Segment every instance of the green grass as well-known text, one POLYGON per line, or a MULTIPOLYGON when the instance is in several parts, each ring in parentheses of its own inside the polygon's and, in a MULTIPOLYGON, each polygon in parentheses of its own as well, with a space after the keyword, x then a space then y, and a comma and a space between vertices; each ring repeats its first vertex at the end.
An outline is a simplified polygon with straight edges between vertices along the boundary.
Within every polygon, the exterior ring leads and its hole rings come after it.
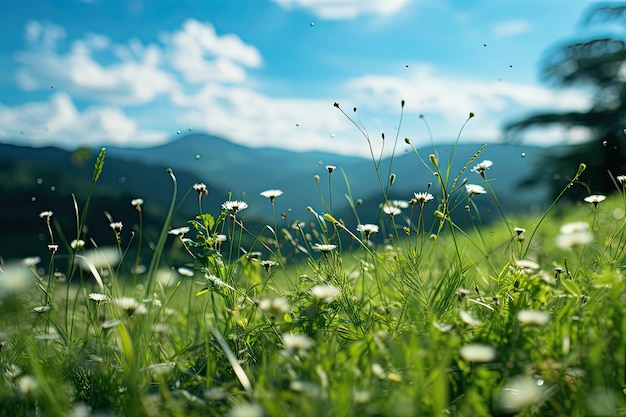
MULTIPOLYGON (((227 203, 217 218, 205 213, 204 194, 198 190, 198 216, 176 235, 167 232, 178 197, 175 190, 160 238, 154 246, 127 251, 143 243, 127 230, 111 231, 118 247, 98 248, 95 241, 73 249, 67 242, 82 238, 90 199, 75 202, 76 230, 63 230, 64 240, 45 218, 39 219, 52 247, 48 259, 6 262, 0 275, 0 416, 57 416, 110 415, 129 416, 353 416, 625 415, 626 357, 625 219, 626 197, 622 182, 616 181, 617 193, 596 205, 584 202, 570 208, 557 199, 541 217, 511 218, 501 211, 486 217, 473 202, 478 199, 493 199, 488 170, 469 172, 480 160, 481 146, 459 172, 451 172, 448 162, 416 154, 416 163, 428 166, 442 192, 431 199, 426 193, 408 197, 404 203, 386 201, 394 174, 379 171, 380 161, 371 151, 381 188, 381 215, 370 236, 359 230, 359 203, 350 199, 354 212, 354 219, 335 219, 332 215, 332 182, 318 181, 324 213, 310 209, 310 219, 280 230, 277 221, 257 233, 246 229, 243 204, 227 203), (125 254, 138 252, 151 260, 142 273, 137 259, 127 259, 125 254), (561 232, 561 225, 584 221, 583 229, 561 232), (483 186, 485 194, 467 194, 466 183, 483 186), (469 220, 472 227, 463 229, 457 226, 458 219, 469 220), (426 224, 425 213, 435 212, 435 221, 426 224), (171 265, 186 256, 186 265, 171 265)), ((96 186, 105 158, 104 149, 95 167, 89 196, 96 186)), ((573 184, 584 168, 583 164, 569 172, 573 184)), ((276 216, 273 198, 266 207, 276 216)), ((176 191, 175 172, 170 174, 176 191)))

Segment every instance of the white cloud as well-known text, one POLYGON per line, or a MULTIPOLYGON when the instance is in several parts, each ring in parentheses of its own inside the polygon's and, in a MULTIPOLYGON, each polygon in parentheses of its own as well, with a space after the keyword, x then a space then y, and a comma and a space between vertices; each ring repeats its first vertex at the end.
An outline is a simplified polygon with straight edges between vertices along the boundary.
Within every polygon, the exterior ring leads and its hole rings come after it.
POLYGON ((44 23, 36 21, 28 21, 25 27, 25 39, 32 47, 38 47, 44 51, 56 48, 57 43, 66 37, 65 31, 62 27, 48 23, 44 23))
POLYGON ((510 21, 506 21, 494 23, 491 27, 491 31, 495 38, 500 38, 513 37, 527 33, 531 30, 532 26, 528 21, 522 20, 512 20, 510 21))
POLYGON ((145 45, 137 39, 132 39, 126 44, 114 44, 105 36, 92 34, 72 42, 67 52, 60 52, 58 42, 66 37, 63 28, 49 23, 31 22, 27 24, 25 37, 29 45, 29 50, 18 53, 16 59, 21 65, 16 75, 20 88, 30 91, 48 88, 51 84, 59 86, 74 96, 117 105, 135 105, 149 103, 161 95, 166 95, 180 88, 183 83, 199 84, 215 81, 219 82, 240 83, 247 79, 246 68, 259 68, 262 62, 261 56, 257 49, 243 42, 239 37, 230 34, 218 35, 211 24, 188 19, 179 31, 162 35, 162 45, 154 44, 145 45))
POLYGON ((429 65, 412 64, 412 74, 407 77, 400 77, 381 75, 368 75, 350 80, 346 85, 351 96, 361 103, 360 107, 379 113, 398 114, 400 100, 406 100, 405 110, 409 119, 418 114, 426 114, 431 122, 435 135, 450 140, 455 137, 459 127, 472 111, 478 116, 471 123, 470 134, 480 140, 498 140, 502 122, 525 116, 528 112, 541 110, 554 111, 569 109, 583 110, 589 107, 590 96, 581 90, 550 90, 537 85, 484 80, 439 74, 429 65))
POLYGON ((99 146, 105 144, 113 144, 129 146, 148 146, 165 142, 168 137, 164 133, 141 128, 137 123, 125 115, 119 108, 108 106, 93 106, 86 108, 82 113, 77 109, 69 95, 65 93, 56 93, 46 102, 34 102, 15 107, 0 106, 0 137, 17 139, 19 132, 23 133, 33 145, 58 145, 72 149, 80 145, 90 145, 99 146))
POLYGON ((200 83, 211 81, 240 82, 245 80, 246 76, 244 67, 258 68, 261 64, 261 56, 257 49, 244 43, 239 37, 231 34, 219 36, 211 24, 199 22, 190 18, 184 24, 182 30, 170 35, 163 35, 164 41, 167 47, 172 66, 182 74, 187 82, 200 83))
POLYGON ((176 80, 162 68, 162 51, 157 45, 145 46, 135 39, 127 45, 112 45, 108 38, 98 35, 89 35, 84 39, 73 41, 67 53, 59 52, 56 43, 63 29, 53 25, 30 22, 26 33, 34 33, 27 36, 31 49, 17 54, 16 59, 21 65, 16 74, 18 84, 25 90, 35 90, 48 88, 55 85, 75 96, 112 104, 133 105, 150 102, 160 95, 170 91, 178 86, 176 80), (109 49, 114 49, 117 56, 126 58, 107 65, 97 61, 93 55, 97 52, 105 52, 109 49))
POLYGON ((175 94, 173 98, 174 104, 184 109, 185 120, 193 124, 195 130, 201 129, 249 146, 264 147, 268 146, 292 149, 301 151, 315 149, 347 154, 354 153, 354 136, 350 125, 333 106, 332 99, 272 98, 245 87, 210 84, 194 94, 175 94))
MULTIPOLYGON (((403 76, 371 74, 346 80, 334 97, 309 99, 304 97, 272 97, 254 89, 254 83, 249 82, 247 71, 262 66, 262 57, 257 49, 233 35, 218 35, 212 25, 188 19, 181 29, 161 36, 161 43, 146 45, 137 39, 118 45, 105 36, 91 35, 73 41, 64 50, 60 45, 66 35, 61 27, 35 22, 27 24, 26 36, 31 49, 16 56, 21 66, 17 74, 19 85, 26 90, 46 90, 51 92, 49 100, 12 107, 0 106, 0 137, 15 137, 20 130, 39 144, 54 143, 70 146, 81 144, 101 145, 109 143, 139 146, 163 142, 174 133, 169 126, 193 126, 195 131, 206 131, 249 146, 270 146, 300 150, 320 149, 331 152, 369 156, 369 149, 358 131, 332 104, 337 99, 346 110, 356 106, 372 138, 379 139, 382 131, 389 137, 394 137, 402 99, 406 100, 406 113, 401 134, 412 138, 424 129, 418 114, 426 114, 434 136, 450 142, 471 111, 477 114, 467 130, 467 137, 482 141, 498 140, 502 122, 525 116, 531 110, 586 109, 590 98, 579 91, 554 91, 532 84, 490 81, 442 73, 437 68, 420 63, 411 64, 403 76), (78 109, 72 97, 84 99, 78 109), (145 120, 130 115, 147 115, 145 120)), ((405 2, 371 2, 325 1, 317 2, 277 0, 290 7, 315 7, 318 12, 324 7, 337 11, 347 7, 362 13, 393 4, 400 8, 405 2)), ((427 135, 413 144, 428 143, 427 135)), ((558 133, 550 132, 549 139, 558 133)))
POLYGON ((352 19, 364 15, 390 16, 396 14, 409 4, 409 0, 308 0, 271 0, 287 9, 301 8, 307 10, 319 18, 328 19, 352 19))

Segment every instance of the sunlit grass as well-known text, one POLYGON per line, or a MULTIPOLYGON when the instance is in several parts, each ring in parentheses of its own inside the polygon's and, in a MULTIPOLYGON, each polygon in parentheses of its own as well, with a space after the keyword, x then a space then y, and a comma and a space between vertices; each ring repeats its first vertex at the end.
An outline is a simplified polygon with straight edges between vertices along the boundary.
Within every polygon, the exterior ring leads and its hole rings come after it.
MULTIPOLYGON (((432 183, 400 201, 387 199, 395 178, 391 167, 383 174, 366 130, 355 121, 366 137, 381 189, 380 217, 361 221, 358 203, 347 193, 355 218, 338 219, 333 216, 333 181, 316 178, 323 212, 309 208, 309 217, 280 229, 275 204, 282 190, 259 190, 275 220, 259 231, 248 230, 245 223, 247 203, 225 196, 218 216, 208 215, 203 184, 183 185, 198 195, 198 215, 186 225, 170 225, 180 186, 171 170, 172 198, 158 242, 148 249, 123 225, 111 220, 112 247, 98 247, 98 242, 84 241, 84 226, 90 199, 74 202, 75 230, 58 231, 51 226, 55 213, 44 212, 38 220, 49 239, 49 258, 5 262, 0 278, 0 415, 240 416, 445 415, 624 415, 626 339, 624 268, 626 238, 624 178, 616 177, 617 192, 606 200, 595 197, 569 208, 558 198, 539 217, 508 217, 490 186, 489 167, 502 162, 481 160, 482 145, 456 173, 434 152, 425 158, 416 151, 416 164, 425 164, 433 174, 432 183), (486 215, 474 201, 491 198, 500 211, 486 215), (150 263, 144 267, 140 261, 148 251, 150 263), (166 247, 177 252, 173 265, 166 247)), ((94 189, 105 161, 104 149, 95 165, 89 197, 94 189)), ((133 200, 138 224, 142 225, 141 200, 133 200)), ((585 167, 581 164, 568 173, 573 183, 585 167)), ((336 167, 327 167, 329 177, 337 174, 336 167)), ((349 189, 350 173, 342 173, 349 189)))

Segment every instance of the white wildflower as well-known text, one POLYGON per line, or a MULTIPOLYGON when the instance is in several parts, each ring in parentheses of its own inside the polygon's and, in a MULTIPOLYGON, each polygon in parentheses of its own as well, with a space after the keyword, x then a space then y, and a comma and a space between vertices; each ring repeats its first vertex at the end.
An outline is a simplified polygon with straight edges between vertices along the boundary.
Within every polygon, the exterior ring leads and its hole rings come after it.
POLYGON ((377 233, 379 230, 379 226, 374 224, 361 224, 357 225, 356 229, 358 232, 362 232, 365 236, 366 239, 370 239, 369 238, 372 233, 377 233))
POLYGON ((199 196, 206 195, 204 196, 208 195, 208 191, 207 186, 203 183, 196 183, 191 187, 197 192, 198 196, 199 196))
POLYGON ((571 234, 581 232, 586 232, 588 231, 590 227, 589 223, 581 221, 577 222, 573 222, 565 224, 560 227, 560 233, 563 234, 571 234))
POLYGON ((517 314, 517 318, 520 322, 524 324, 540 326, 546 324, 550 319, 550 314, 544 311, 536 310, 520 310, 517 314))
POLYGON ((467 192, 470 196, 480 194, 486 194, 487 192, 484 187, 481 186, 476 184, 466 184, 465 187, 467 192))
POLYGON ((233 406, 228 412, 227 417, 263 417, 264 413, 263 407, 259 404, 249 403, 241 403, 233 406))
POLYGON ((295 334, 287 333, 282 336, 284 346, 287 351, 300 354, 304 353, 309 349, 314 346, 314 341, 309 337, 305 335, 299 334, 295 334))
POLYGON ((325 254, 329 253, 334 250, 338 246, 331 244, 322 244, 316 243, 313 247, 314 250, 319 251, 325 254))
POLYGON ((473 172, 477 173, 483 177, 484 179, 486 170, 492 166, 493 162, 489 160, 485 160, 480 163, 471 169, 471 172, 473 172))
POLYGON ((282 297, 277 297, 273 298, 266 298, 261 300, 258 305, 259 310, 263 311, 271 316, 279 316, 289 312, 290 309, 288 301, 282 297))
POLYGON ((333 286, 327 285, 315 285, 311 290, 311 294, 317 299, 325 303, 331 303, 340 293, 339 289, 333 286))
POLYGON ((390 204, 384 204, 382 208, 384 213, 389 215, 391 216, 395 216, 401 214, 401 210, 400 208, 390 204))
POLYGON ((516 413, 523 408, 534 404, 542 400, 546 389, 544 385, 538 383, 539 381, 529 376, 515 376, 508 381, 499 394, 496 400, 496 405, 500 410, 511 414, 516 413))
POLYGON ((496 350, 492 346, 481 344, 473 343, 465 345, 460 348, 460 354, 463 359, 470 362, 481 363, 486 362, 490 362, 494 360, 496 356, 496 350))
POLYGON ((190 231, 190 228, 185 226, 177 228, 175 228, 168 231, 168 235, 169 234, 177 236, 182 236, 190 231))
POLYGON ((584 200, 585 202, 592 203, 596 208, 598 204, 606 199, 606 196, 602 195, 591 195, 584 198, 584 200))
POLYGON ((473 317, 469 312, 462 310, 461 309, 459 313, 461 319, 465 324, 469 326, 474 327, 481 325, 482 323, 481 321, 473 317))
POLYGON ((89 299, 98 303, 107 301, 108 298, 107 295, 100 293, 90 293, 88 296, 89 299))
POLYGON ((113 303, 119 308, 126 312, 127 315, 140 314, 147 314, 147 309, 145 305, 130 297, 121 297, 113 300, 113 303))
POLYGON ((70 243, 70 247, 75 250, 83 248, 85 244, 85 241, 80 239, 75 239, 70 243))
POLYGON ((427 192, 415 192, 414 195, 414 201, 420 204, 421 208, 427 202, 432 200, 435 198, 434 197, 431 193, 427 192))
POLYGON ((228 201, 224 202, 221 206, 223 210, 231 211, 235 214, 242 210, 246 209, 248 206, 247 202, 232 200, 234 201, 228 201))
POLYGON ((177 270, 178 274, 182 275, 183 276, 190 277, 194 276, 194 272, 192 269, 184 267, 179 267, 177 270))
POLYGON ((275 198, 281 196, 283 193, 283 191, 276 189, 272 189, 261 192, 260 195, 262 196, 269 199, 273 203, 275 198))

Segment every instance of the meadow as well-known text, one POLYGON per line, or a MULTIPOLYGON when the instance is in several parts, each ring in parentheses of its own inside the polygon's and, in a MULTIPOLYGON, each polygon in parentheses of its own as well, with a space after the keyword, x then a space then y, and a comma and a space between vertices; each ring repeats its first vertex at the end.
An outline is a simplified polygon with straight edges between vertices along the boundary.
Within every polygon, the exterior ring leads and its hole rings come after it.
POLYGON ((48 241, 49 257, 3 262, 0 280, 0 416, 219 416, 242 417, 281 416, 512 416, 625 415, 626 363, 626 290, 624 278, 626 231, 626 175, 612 173, 617 192, 610 196, 590 194, 575 205, 561 198, 585 170, 584 160, 564 175, 572 181, 540 215, 509 216, 502 210, 483 214, 475 202, 488 198, 501 207, 491 187, 490 166, 507 162, 482 160, 480 145, 458 171, 436 154, 415 154, 415 163, 425 165, 433 174, 431 181, 404 200, 388 199, 396 175, 382 169, 367 132, 355 121, 364 136, 381 189, 378 219, 360 219, 360 202, 351 195, 333 195, 333 180, 346 180, 348 173, 327 165, 327 178, 315 177, 320 196, 308 206, 309 217, 279 228, 281 189, 260 190, 275 221, 257 232, 247 229, 245 219, 246 202, 225 196, 216 216, 205 207, 207 188, 200 182, 186 189, 198 198, 198 215, 187 224, 172 225, 179 185, 171 170, 172 196, 158 241, 148 247, 142 238, 142 199, 128 201, 136 210, 138 231, 111 218, 111 245, 88 240, 85 229, 91 194, 107 161, 104 148, 96 161, 88 197, 71 205, 76 224, 73 230, 60 230, 54 212, 42 211, 38 219, 48 241), (332 214, 332 198, 348 198, 355 217, 337 220, 332 214), (472 227, 457 226, 461 219, 472 227))

